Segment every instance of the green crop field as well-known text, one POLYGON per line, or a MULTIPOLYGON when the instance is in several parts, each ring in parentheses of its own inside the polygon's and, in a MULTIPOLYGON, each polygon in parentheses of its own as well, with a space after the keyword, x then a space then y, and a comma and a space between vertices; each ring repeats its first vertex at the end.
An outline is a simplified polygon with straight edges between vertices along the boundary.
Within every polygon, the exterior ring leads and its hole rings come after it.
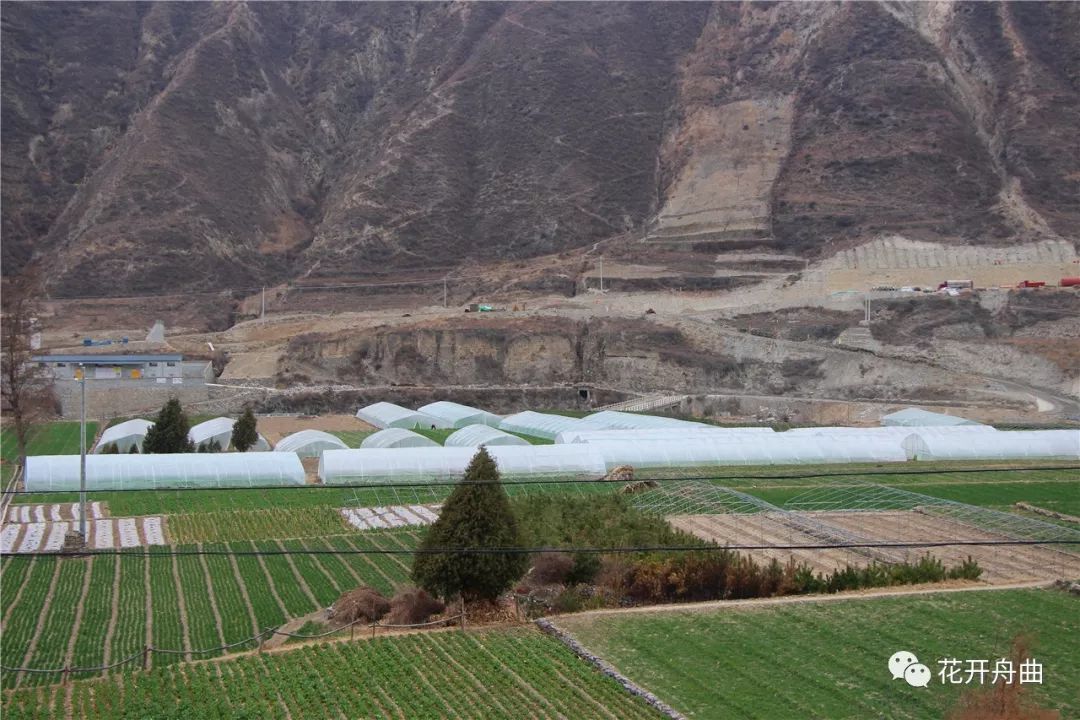
POLYGON ((330 433, 343 441, 349 448, 359 448, 364 439, 371 435, 377 431, 331 431, 330 433))
POLYGON ((1033 697, 1073 718, 1080 714, 1080 598, 1057 590, 1013 590, 952 593, 883 598, 855 598, 832 602, 805 602, 708 610, 561 617, 559 623, 586 646, 677 709, 696 718, 870 718, 942 718, 958 698, 961 686, 942 684, 937 675, 941 658, 989 659, 991 669, 996 659, 1009 656, 1012 638, 1023 633, 1032 639, 1032 655, 1045 666, 1043 685, 1027 685, 1033 697), (889 657, 898 650, 911 651, 936 674, 928 688, 915 688, 891 677, 886 668, 889 657))
MULTIPOLYGON (((411 562, 410 555, 371 554, 245 555, 170 555, 152 552, 150 556, 121 554, 65 559, 47 556, 5 558, 0 577, 0 606, 5 626, 0 645, 5 665, 32 668, 87 667, 114 662, 140 652, 145 644, 172 650, 200 650, 237 642, 266 629, 331 605, 342 592, 366 584, 388 595, 407 580, 411 562)), ((401 529, 302 539, 178 546, 180 552, 201 548, 245 551, 395 549, 412 549, 419 540, 415 531, 401 529)), ((56 675, 3 673, 2 687, 45 684, 59 680, 56 675)), ((153 655, 154 665, 179 662, 184 655, 153 655)), ((222 654, 218 651, 191 656, 196 659, 222 654)))
MULTIPOLYGON (((456 630, 337 643, 315 644, 280 653, 250 655, 219 663, 174 666, 102 681, 74 683, 71 690, 71 717, 120 719, 211 718, 510 718, 638 719, 662 716, 554 641, 531 628, 496 631, 466 632, 456 630)), ((6 695, 2 713, 8 720, 51 717, 64 706, 63 688, 24 688, 6 695)))
MULTIPOLYGON (((78 422, 53 422, 32 426, 29 434, 27 452, 31 455, 77 454, 80 450, 78 422)), ((17 461, 18 448, 15 433, 10 427, 5 427, 0 434, 0 455, 7 462, 17 461)), ((97 422, 86 422, 87 451, 91 451, 93 439, 96 435, 97 422)))

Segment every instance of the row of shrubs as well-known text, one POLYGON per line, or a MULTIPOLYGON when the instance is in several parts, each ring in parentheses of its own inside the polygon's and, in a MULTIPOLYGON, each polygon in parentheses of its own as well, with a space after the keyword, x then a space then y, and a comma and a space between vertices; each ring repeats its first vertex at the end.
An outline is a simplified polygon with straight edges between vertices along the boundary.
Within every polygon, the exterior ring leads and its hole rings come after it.
POLYGON ((828 573, 815 572, 809 565, 791 560, 785 565, 774 559, 764 565, 745 555, 720 549, 715 551, 635 556, 572 556, 554 552, 537 556, 529 574, 518 587, 518 594, 539 600, 544 609, 562 612, 609 606, 754 598, 804 594, 831 593, 860 589, 935 582, 951 579, 977 580, 983 571, 972 558, 947 569, 939 559, 926 555, 914 563, 870 564, 864 567, 847 566, 828 573), (557 594, 547 593, 548 601, 538 589, 564 586, 557 594))

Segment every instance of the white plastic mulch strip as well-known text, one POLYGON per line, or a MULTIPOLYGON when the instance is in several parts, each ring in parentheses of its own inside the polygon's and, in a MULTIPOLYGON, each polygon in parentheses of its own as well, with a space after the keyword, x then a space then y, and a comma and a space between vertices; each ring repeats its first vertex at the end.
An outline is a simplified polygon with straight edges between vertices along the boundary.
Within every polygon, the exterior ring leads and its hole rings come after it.
POLYGON ((99 502, 91 502, 91 516, 94 518, 99 518, 103 517, 103 513, 99 502))
POLYGON ((405 523, 409 525, 423 525, 427 524, 427 520, 412 512, 408 507, 402 506, 395 506, 391 508, 399 517, 404 519, 405 523))
POLYGON ((140 545, 135 518, 121 518, 118 522, 118 527, 120 539, 120 544, 121 548, 137 547, 140 545))
POLYGON ((399 517, 394 513, 392 508, 382 507, 376 507, 372 509, 383 521, 391 527, 401 527, 407 524, 403 519, 399 517))
POLYGON ((31 522, 31 510, 30 506, 22 506, 20 509, 20 522, 25 523, 31 522))
POLYGON ((113 535, 113 521, 110 519, 99 519, 94 522, 94 548, 114 548, 113 535))
POLYGON ((10 524, 4 526, 0 534, 0 552, 5 553, 13 552, 15 542, 21 529, 18 524, 10 524))
POLYGON ((19 552, 36 552, 39 548, 44 535, 45 527, 45 523, 26 523, 26 533, 19 547, 19 552))
POLYGON ((40 505, 32 507, 35 522, 45 522, 46 520, 44 507, 40 505))
POLYGON ((74 520, 78 520, 80 516, 80 507, 78 503, 76 503, 71 505, 71 510, 70 508, 71 515, 74 520))
POLYGON ((51 523, 50 530, 43 550, 47 552, 52 552, 59 551, 63 546, 64 539, 70 523, 64 522, 51 523))
POLYGON ((366 522, 355 510, 347 508, 342 509, 342 513, 346 521, 351 525, 361 530, 365 530, 369 527, 366 522))
POLYGON ((61 509, 61 505, 49 505, 49 515, 51 520, 55 522, 62 520, 61 509))
POLYGON ((148 517, 143 519, 143 531, 148 545, 166 545, 163 531, 161 517, 154 517, 148 517))
POLYGON ((410 505, 409 508, 412 512, 421 517, 425 522, 425 524, 434 522, 438 517, 437 513, 434 512, 428 508, 421 505, 410 505))
POLYGON ((357 511, 363 520, 368 524, 369 528, 380 528, 384 529, 389 527, 384 520, 369 508, 359 508, 357 511))

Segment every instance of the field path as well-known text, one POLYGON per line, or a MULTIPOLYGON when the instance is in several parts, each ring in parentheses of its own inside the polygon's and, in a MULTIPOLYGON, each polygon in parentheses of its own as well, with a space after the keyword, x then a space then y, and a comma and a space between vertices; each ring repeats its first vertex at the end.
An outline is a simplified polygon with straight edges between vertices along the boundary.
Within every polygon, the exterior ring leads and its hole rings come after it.
MULTIPOLYGON (((205 555, 199 554, 199 560, 204 574, 210 605, 212 610, 219 639, 222 645, 226 644, 223 627, 223 621, 217 603, 216 594, 214 590, 212 578, 205 555)), ((204 548, 200 542, 197 547, 201 554, 204 548)))
MULTIPOLYGON (((285 618, 289 618, 291 616, 280 596, 277 590, 272 576, 266 564, 265 559, 261 554, 255 556, 267 580, 270 592, 285 618)), ((252 548, 258 549, 252 542, 252 548)))
MULTIPOLYGON (((43 631, 50 607, 54 597, 59 578, 61 565, 61 561, 54 561, 54 571, 41 609, 38 615, 38 621, 21 664, 22 667, 28 667, 33 656, 43 631)), ((16 678, 15 687, 20 685, 26 673, 19 672, 16 678)))
POLYGON ((85 561, 86 567, 84 571, 84 579, 80 594, 76 606, 75 614, 67 647, 64 656, 62 666, 69 667, 73 659, 74 651, 77 638, 80 630, 90 584, 91 573, 93 567, 94 557, 90 556, 85 561))
MULTIPOLYGON (((309 558, 327 580, 330 585, 334 588, 337 593, 343 593, 342 589, 334 578, 326 569, 323 565, 318 555, 310 555, 309 558)), ((297 540, 301 547, 308 551, 312 548, 302 539, 297 540)))
MULTIPOLYGON (((151 585, 150 560, 147 556, 143 558, 144 566, 145 611, 146 612, 145 643, 145 647, 151 647, 153 644, 153 611, 151 585)), ((151 669, 153 666, 153 653, 147 653, 145 659, 145 669, 151 669)))
MULTIPOLYGON (((419 639, 422 644, 435 655, 445 658, 447 663, 458 670, 461 674, 474 688, 478 696, 486 696, 492 704, 509 717, 513 717, 514 713, 510 711, 499 702, 496 693, 489 691, 470 669, 460 663, 438 643, 430 641, 425 634, 419 634, 419 639)), ((534 713, 531 717, 537 717, 534 713)))
POLYGON ((171 559, 172 574, 177 594, 178 607, 182 633, 183 648, 185 652, 184 659, 188 660, 192 659, 190 654, 191 648, 190 633, 186 605, 183 588, 183 584, 180 577, 179 569, 178 556, 174 554, 171 559))
POLYGON ((3 618, 2 625, 6 627, 9 626, 12 614, 20 601, 24 590, 27 584, 26 579, 29 578, 35 567, 35 563, 39 562, 37 557, 33 557, 30 561, 23 579, 8 609, 3 618))
POLYGON ((244 603, 248 611, 252 626, 253 636, 260 633, 259 623, 245 583, 241 573, 235 556, 230 554, 228 557, 244 603))
MULTIPOLYGON (((391 578, 375 563, 365 554, 360 553, 360 556, 372 569, 388 583, 391 588, 397 587, 398 583, 391 578)), ((342 536, 342 538, 347 545, 354 550, 360 551, 348 536, 342 536)), ((360 579, 360 584, 364 585, 369 584, 360 579)), ((351 567, 350 562, 345 564, 351 567)))
POLYGON ((505 664, 482 643, 478 642, 473 638, 474 645, 481 650, 484 654, 488 655, 497 666, 501 666, 522 690, 526 694, 532 696, 540 704, 546 707, 553 717, 567 718, 545 698, 543 694, 536 690, 532 685, 513 670, 510 666, 505 664))
MULTIPOLYGON (((964 584, 952 585, 947 583, 914 585, 906 589, 882 588, 825 595, 805 595, 737 600, 724 600, 695 603, 681 603, 614 609, 589 610, 561 617, 572 622, 593 617, 630 614, 644 614, 674 612, 698 612, 722 609, 735 610, 750 607, 821 602, 839 602, 873 598, 963 592, 993 591, 1042 588, 1053 586, 1053 581, 1039 580, 1004 585, 970 584, 965 581, 956 581, 964 584)), ((559 616, 543 618, 557 625, 559 616)))
MULTIPOLYGON (((283 555, 299 587, 310 601, 314 607, 318 608, 322 606, 297 568, 291 555, 287 553, 283 555)), ((281 540, 276 540, 275 543, 280 550, 287 551, 281 540)))
POLYGON ((113 558, 115 563, 112 589, 110 617, 104 640, 104 651, 102 665, 109 665, 111 660, 111 647, 118 620, 121 567, 122 559, 118 556, 113 558))

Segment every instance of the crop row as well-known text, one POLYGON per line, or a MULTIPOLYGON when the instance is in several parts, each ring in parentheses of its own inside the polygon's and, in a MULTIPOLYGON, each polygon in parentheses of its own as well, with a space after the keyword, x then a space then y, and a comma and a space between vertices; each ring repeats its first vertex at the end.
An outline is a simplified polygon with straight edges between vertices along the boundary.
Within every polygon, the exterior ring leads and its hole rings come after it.
POLYGON ((256 541, 280 538, 304 538, 347 533, 353 531, 343 520, 339 511, 336 507, 325 506, 321 507, 293 507, 172 514, 168 519, 169 534, 175 544, 185 544, 203 542, 256 541))
MULTIPOLYGON (((419 541, 415 531, 400 530, 331 538, 181 546, 178 550, 196 549, 278 553, 261 555, 172 555, 160 548, 146 555, 134 553, 75 559, 10 557, 4 561, 0 602, 5 616, 0 644, 6 665, 36 668, 91 667, 138 655, 145 645, 174 650, 203 650, 234 643, 329 605, 343 592, 365 583, 387 594, 407 581, 411 556, 355 554, 361 548, 410 549, 419 541), (282 550, 328 551, 297 555, 281 554, 282 550)), ((3 673, 2 686, 45 684, 61 680, 59 674, 27 674, 21 679, 14 673, 3 673)), ((155 653, 150 658, 154 668, 182 661, 186 655, 155 653)), ((195 659, 221 655, 221 651, 189 655, 195 659)), ((254 644, 242 644, 234 650, 250 649, 254 644)), ((123 666, 120 671, 139 667, 135 663, 123 666)))
MULTIPOLYGON (((75 682, 72 692, 72 716, 78 718, 198 717, 203 718, 293 718, 297 720, 346 717, 487 718, 555 717, 594 718, 655 718, 656 712, 573 655, 555 641, 531 629, 475 632, 446 631, 344 643, 315 644, 284 653, 245 656, 221 663, 163 667, 139 674, 137 683, 110 678, 96 683, 75 682)), ((29 688, 10 693, 3 709, 7 718, 34 718, 37 703, 48 702, 29 688)))

